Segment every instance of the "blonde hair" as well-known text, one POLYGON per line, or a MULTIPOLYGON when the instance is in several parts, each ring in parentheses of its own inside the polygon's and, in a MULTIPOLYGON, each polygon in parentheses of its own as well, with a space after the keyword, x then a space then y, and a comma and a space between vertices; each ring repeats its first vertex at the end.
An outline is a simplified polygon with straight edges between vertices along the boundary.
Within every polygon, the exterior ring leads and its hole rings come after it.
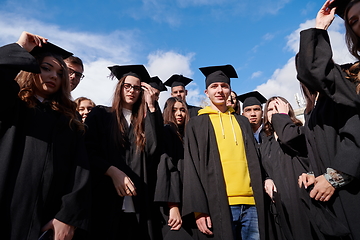
POLYGON ((84 97, 79 97, 73 101, 77 104, 76 110, 79 111, 80 103, 85 100, 86 100, 90 101, 90 105, 91 103, 92 107, 95 107, 96 105, 91 99, 84 97))

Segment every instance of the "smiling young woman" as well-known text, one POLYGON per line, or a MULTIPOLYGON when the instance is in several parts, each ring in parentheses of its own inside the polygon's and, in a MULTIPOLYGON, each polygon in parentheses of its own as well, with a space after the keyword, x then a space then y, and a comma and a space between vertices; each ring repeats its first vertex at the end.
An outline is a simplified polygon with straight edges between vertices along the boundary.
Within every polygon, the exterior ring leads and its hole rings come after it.
POLYGON ((182 216, 181 218, 182 198, 182 182, 183 178, 182 174, 184 155, 184 151, 183 140, 185 127, 190 118, 190 115, 184 100, 176 97, 171 97, 166 101, 163 113, 164 123, 164 135, 162 144, 163 146, 163 152, 160 158, 157 170, 157 180, 154 201, 158 203, 164 218, 162 229, 163 239, 176 239, 192 239, 188 233, 184 230, 182 216))
POLYGON ((42 231, 53 229, 55 236, 66 236, 71 239, 76 228, 87 229, 89 209, 88 200, 90 196, 88 181, 89 177, 88 162, 83 139, 83 126, 76 116, 76 104, 70 100, 70 91, 67 68, 62 58, 72 54, 48 42, 45 38, 29 33, 23 32, 17 43, 7 45, 0 48, 0 70, 1 74, 0 89, 0 100, 5 103, 0 112, 0 217, 2 224, 0 228, 4 239, 38 239, 42 231))

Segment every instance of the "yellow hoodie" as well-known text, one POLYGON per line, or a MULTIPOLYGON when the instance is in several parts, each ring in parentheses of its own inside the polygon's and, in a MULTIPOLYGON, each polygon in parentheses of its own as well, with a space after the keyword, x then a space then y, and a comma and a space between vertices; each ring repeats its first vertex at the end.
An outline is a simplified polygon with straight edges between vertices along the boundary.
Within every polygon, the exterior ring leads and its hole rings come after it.
POLYGON ((244 145, 241 128, 232 113, 234 111, 230 106, 225 113, 214 110, 209 106, 199 110, 199 115, 208 114, 214 129, 224 176, 229 203, 229 205, 246 204, 254 205, 255 203, 252 190, 244 145))

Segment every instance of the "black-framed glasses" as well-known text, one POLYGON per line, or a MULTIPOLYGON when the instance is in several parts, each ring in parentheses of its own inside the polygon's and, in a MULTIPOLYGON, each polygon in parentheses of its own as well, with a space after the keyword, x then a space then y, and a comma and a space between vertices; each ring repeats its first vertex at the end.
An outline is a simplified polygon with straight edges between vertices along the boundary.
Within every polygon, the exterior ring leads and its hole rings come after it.
POLYGON ((130 91, 132 88, 135 92, 139 92, 143 90, 142 89, 141 86, 136 85, 132 85, 128 83, 123 83, 122 86, 126 89, 124 90, 130 91))
POLYGON ((78 72, 73 69, 68 67, 69 75, 70 76, 74 74, 75 74, 75 78, 79 79, 80 80, 81 80, 85 77, 82 73, 78 72))

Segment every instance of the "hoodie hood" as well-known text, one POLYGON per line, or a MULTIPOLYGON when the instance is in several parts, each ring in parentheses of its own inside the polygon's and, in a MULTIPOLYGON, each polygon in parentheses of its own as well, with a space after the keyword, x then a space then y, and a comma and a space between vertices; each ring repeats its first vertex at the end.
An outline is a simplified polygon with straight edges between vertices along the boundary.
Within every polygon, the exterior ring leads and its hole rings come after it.
MULTIPOLYGON (((209 114, 219 114, 220 112, 220 114, 222 113, 217 110, 212 109, 210 106, 208 106, 198 111, 198 115, 209 114)), ((221 114, 227 114, 235 112, 235 111, 232 107, 228 107, 227 111, 224 113, 221 114)))
POLYGON ((214 127, 214 124, 220 126, 221 130, 222 137, 225 139, 225 131, 224 127, 231 127, 232 131, 233 138, 236 145, 238 144, 237 137, 234 128, 234 123, 232 122, 237 121, 233 118, 235 118, 232 113, 236 111, 232 107, 228 107, 227 111, 223 113, 219 111, 213 109, 209 106, 208 106, 204 108, 200 110, 199 109, 198 115, 201 115, 208 114, 213 125, 214 127), (226 122, 224 124, 223 118, 226 122))

